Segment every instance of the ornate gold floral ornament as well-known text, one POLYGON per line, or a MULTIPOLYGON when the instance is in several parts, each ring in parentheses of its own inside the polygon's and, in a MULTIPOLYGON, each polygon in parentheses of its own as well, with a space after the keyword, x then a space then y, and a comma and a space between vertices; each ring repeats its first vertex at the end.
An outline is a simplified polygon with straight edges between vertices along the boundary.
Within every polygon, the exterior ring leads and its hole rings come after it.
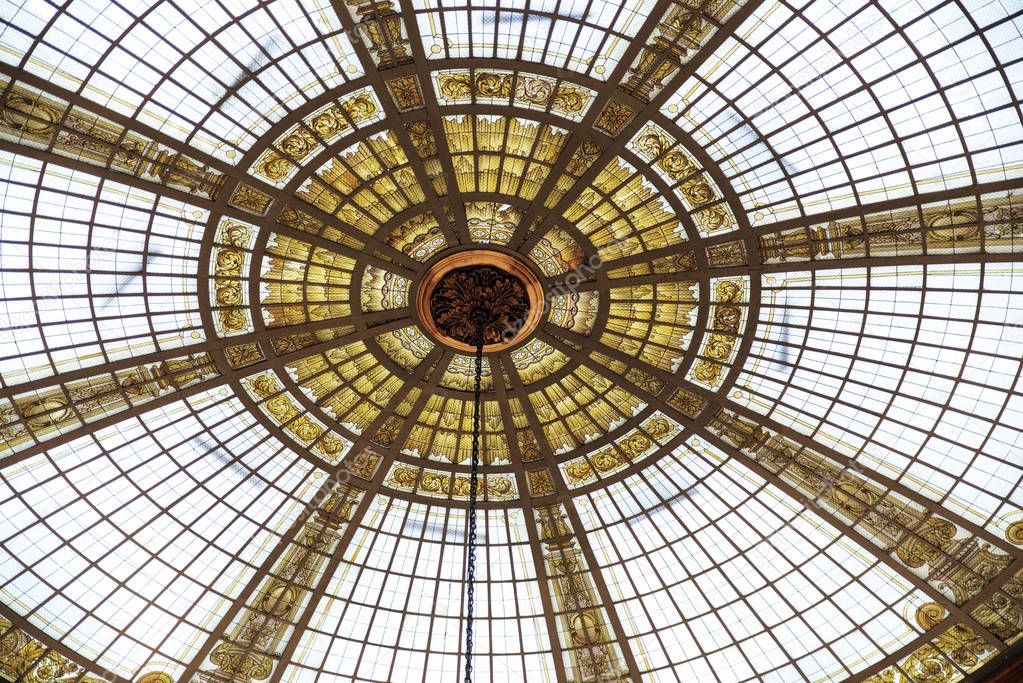
POLYGON ((547 577, 563 629, 558 629, 558 636, 565 654, 569 679, 578 683, 617 680, 629 671, 618 645, 609 627, 606 609, 599 598, 588 566, 561 504, 535 507, 536 522, 543 548, 547 577))
POLYGON ((725 201, 707 171, 695 162, 692 157, 673 136, 656 124, 648 124, 629 142, 628 147, 648 162, 672 184, 672 189, 691 213, 702 235, 706 236, 737 229, 737 222, 731 209, 725 201))
POLYGON ((421 89, 418 78, 415 74, 394 77, 385 82, 399 111, 404 112, 422 108, 425 106, 421 89))
POLYGON ((694 419, 700 415, 707 404, 705 400, 698 396, 690 392, 683 389, 676 389, 667 400, 668 404, 677 409, 687 416, 694 419))
POLYGON ((881 672, 866 679, 864 683, 952 683, 972 672, 994 657, 998 652, 965 624, 956 623, 895 665, 887 668, 881 672))
POLYGON ((107 168, 189 193, 215 200, 226 178, 202 163, 176 151, 165 148, 150 139, 79 107, 41 93, 26 86, 0 79, 0 92, 7 88, 0 112, 0 137, 24 145, 51 150, 59 155, 84 162, 100 169, 107 168))
POLYGON ((474 69, 437 71, 433 75, 437 92, 442 103, 453 103, 479 101, 512 104, 550 111, 577 121, 585 114, 595 94, 587 88, 539 75, 520 72, 490 71, 474 69))
POLYGON ((712 313, 712 325, 703 347, 700 358, 689 371, 686 378, 711 388, 717 388, 724 379, 725 372, 734 358, 738 342, 744 328, 747 290, 747 280, 742 278, 717 281, 713 286, 714 298, 712 313))
MULTIPOLYGON (((385 480, 385 485, 393 489, 435 498, 463 501, 469 500, 470 486, 469 477, 462 475, 399 463, 394 465, 385 480)), ((517 499, 519 495, 515 481, 513 476, 502 474, 482 474, 480 480, 479 496, 481 500, 492 501, 517 499)))
POLYGON ((370 55, 379 69, 383 70, 412 62, 411 49, 402 18, 392 2, 388 0, 342 0, 356 24, 356 29, 367 42, 370 55))
POLYGON ((622 89, 646 103, 663 88, 667 80, 700 49, 717 30, 719 25, 731 15, 742 4, 741 0, 675 0, 665 13, 651 38, 633 63, 622 89))
POLYGON ((258 344, 253 343, 225 347, 225 354, 231 367, 236 368, 240 368, 248 366, 265 359, 265 358, 258 344))
POLYGON ((234 189, 228 201, 230 205, 234 207, 258 216, 266 215, 273 200, 270 195, 248 184, 241 182, 234 189))
POLYGON ((197 384, 219 375, 211 358, 205 353, 177 357, 159 362, 107 373, 98 368, 95 376, 20 394, 9 400, 0 398, 0 444, 14 450, 88 423, 91 419, 113 414, 147 403, 153 399, 197 384))
POLYGON ((204 683, 249 683, 267 679, 277 665, 285 636, 293 629, 300 610, 308 602, 323 567, 334 553, 341 551, 337 547, 344 530, 351 521, 351 515, 364 493, 362 489, 346 483, 337 483, 319 491, 321 501, 287 546, 286 551, 257 591, 248 598, 240 615, 236 618, 232 629, 211 652, 209 659, 212 666, 198 673, 198 680, 204 683))
POLYGON ((337 463, 348 453, 352 442, 330 430, 295 404, 294 400, 285 392, 271 371, 253 376, 241 384, 258 404, 265 414, 303 444, 331 463, 337 463))
POLYGON ((761 235, 758 239, 762 261, 772 263, 859 258, 870 256, 896 256, 929 253, 991 253, 1019 251, 1023 230, 1023 200, 1012 191, 984 196, 979 209, 975 198, 967 197, 940 205, 922 207, 912 206, 879 214, 838 220, 807 227, 779 230, 761 235))
POLYGON ((971 616, 981 625, 1007 644, 1011 645, 1023 638, 1023 572, 1017 572, 986 600, 970 612, 971 616))
POLYGON ((10 681, 19 681, 23 683, 105 683, 110 679, 105 676, 92 672, 73 662, 59 652, 48 647, 22 630, 14 626, 9 620, 0 615, 0 675, 10 681))
POLYGON ((214 250, 213 279, 214 319, 218 334, 224 336, 246 332, 253 329, 248 309, 245 305, 247 285, 245 268, 247 264, 249 252, 255 236, 255 227, 225 218, 218 228, 218 247, 214 250))
POLYGON ((636 113, 634 109, 625 104, 614 99, 610 99, 607 103, 602 111, 594 123, 594 127, 612 137, 617 137, 634 117, 636 113))
POLYGON ((617 439, 610 445, 588 454, 568 461, 559 465, 567 485, 572 489, 598 480, 601 476, 619 471, 650 456, 680 431, 682 426, 658 412, 651 416, 640 427, 617 439))
POLYGON ((848 524, 907 569, 919 575, 956 605, 963 605, 991 583, 1003 583, 1011 578, 1003 575, 1013 560, 1011 556, 979 539, 948 520, 871 480, 869 471, 840 466, 827 457, 721 408, 709 424, 709 428, 745 455, 783 479, 816 504, 834 513, 834 518, 848 524))
POLYGON ((541 497, 549 495, 553 495, 556 491, 551 472, 548 468, 533 470, 527 470, 526 474, 529 493, 532 497, 541 497))
POLYGON ((713 268, 739 266, 748 264, 745 242, 741 240, 731 241, 733 242, 722 243, 705 248, 709 266, 713 268))
POLYGON ((305 160, 359 124, 375 120, 382 114, 376 98, 369 89, 361 89, 321 108, 301 121, 275 140, 270 149, 264 152, 249 171, 281 188, 295 173, 305 160))

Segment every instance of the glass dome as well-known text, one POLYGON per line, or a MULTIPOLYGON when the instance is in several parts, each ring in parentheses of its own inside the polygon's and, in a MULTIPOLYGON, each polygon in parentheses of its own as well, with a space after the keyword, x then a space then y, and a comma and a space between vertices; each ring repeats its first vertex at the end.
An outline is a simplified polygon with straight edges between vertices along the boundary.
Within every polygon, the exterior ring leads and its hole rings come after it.
POLYGON ((427 305, 446 263, 502 269, 530 319, 486 348, 482 378, 483 446, 475 669, 477 681, 841 681, 947 683, 986 674, 1016 652, 1023 626, 1023 6, 1012 0, 771 0, 284 0, 0 1, 0 678, 31 683, 429 681, 460 679, 474 356, 451 342, 456 325, 427 305))

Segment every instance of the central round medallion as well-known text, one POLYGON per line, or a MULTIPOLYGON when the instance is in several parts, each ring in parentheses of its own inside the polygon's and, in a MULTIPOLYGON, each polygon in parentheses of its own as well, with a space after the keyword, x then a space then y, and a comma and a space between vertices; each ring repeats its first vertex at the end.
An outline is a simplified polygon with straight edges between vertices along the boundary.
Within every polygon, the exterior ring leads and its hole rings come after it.
POLYGON ((455 253, 441 259, 428 269, 418 287, 416 301, 419 318, 429 333, 440 342, 463 352, 474 352, 481 333, 485 352, 501 351, 526 338, 537 326, 543 314, 543 296, 542 287, 535 273, 514 255, 489 249, 475 249, 455 253))

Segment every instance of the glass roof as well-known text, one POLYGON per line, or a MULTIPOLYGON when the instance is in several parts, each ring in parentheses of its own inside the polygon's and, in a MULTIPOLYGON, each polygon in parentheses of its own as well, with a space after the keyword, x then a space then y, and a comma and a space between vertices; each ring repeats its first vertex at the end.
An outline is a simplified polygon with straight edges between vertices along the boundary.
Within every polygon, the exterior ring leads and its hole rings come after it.
POLYGON ((422 276, 445 255, 480 247, 521 259, 548 296, 539 327, 518 344, 486 355, 482 375, 482 464, 476 680, 952 683, 984 669, 1023 637, 1023 7, 1009 0, 640 0, 333 0, 240 2, 0 0, 0 678, 13 681, 207 683, 454 680, 461 677, 474 360, 431 336, 415 305, 422 276))

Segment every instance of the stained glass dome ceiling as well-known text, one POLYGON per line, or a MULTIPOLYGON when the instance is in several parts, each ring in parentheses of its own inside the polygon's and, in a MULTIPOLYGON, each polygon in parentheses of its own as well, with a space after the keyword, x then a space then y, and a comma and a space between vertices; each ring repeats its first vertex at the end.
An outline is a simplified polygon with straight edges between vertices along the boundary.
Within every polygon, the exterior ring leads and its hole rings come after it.
POLYGON ((469 251, 521 264, 547 297, 536 327, 485 355, 477 681, 845 681, 940 683, 986 673, 1023 635, 1023 332, 1023 8, 1016 2, 622 0, 388 0, 72 2, 0 1, 0 269, 0 679, 37 682, 438 681, 460 678, 473 359, 431 333, 415 302, 432 266, 469 251))

